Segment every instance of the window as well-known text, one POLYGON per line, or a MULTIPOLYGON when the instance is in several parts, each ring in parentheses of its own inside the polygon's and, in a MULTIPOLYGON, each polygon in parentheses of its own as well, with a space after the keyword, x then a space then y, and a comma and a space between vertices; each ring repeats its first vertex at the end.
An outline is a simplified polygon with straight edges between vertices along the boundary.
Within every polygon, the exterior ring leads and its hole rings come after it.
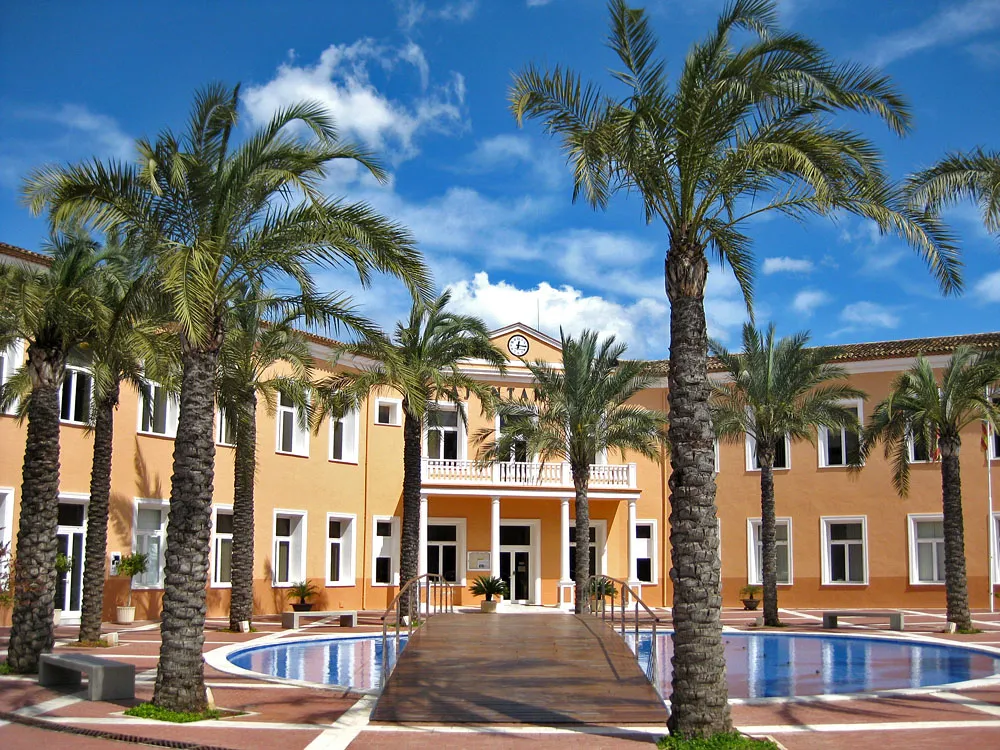
MULTIPOLYGON (((518 440, 513 443, 510 453, 501 460, 506 462, 527 463, 528 459, 526 443, 522 440, 518 440)), ((497 427, 498 437, 507 427, 507 419, 502 415, 498 415, 497 427)))
POLYGON ((374 517, 373 560, 373 584, 378 585, 389 585, 398 584, 399 524, 399 519, 395 517, 374 517))
POLYGON ((73 367, 67 367, 60 390, 60 417, 61 421, 74 424, 86 424, 90 420, 93 386, 93 376, 85 370, 73 367))
POLYGON ((288 585, 304 580, 305 556, 305 537, 306 513, 294 511, 275 511, 274 536, 273 579, 275 585, 288 585))
POLYGON ((921 436, 914 436, 911 432, 908 436, 907 440, 910 463, 930 462, 932 458, 927 441, 921 436))
POLYGON ((714 462, 714 471, 717 475, 720 471, 720 443, 717 437, 713 442, 714 462))
POLYGON ((464 565, 466 552, 465 548, 466 530, 466 519, 439 519, 429 519, 427 530, 427 573, 441 575, 448 583, 463 584, 466 573, 464 565))
MULTIPOLYGON (((589 530, 589 539, 590 543, 589 576, 596 576, 599 572, 599 560, 597 552, 597 528, 592 524, 589 530)), ((576 581, 576 529, 575 525, 571 525, 569 529, 570 548, 569 553, 570 559, 569 563, 570 567, 570 579, 576 581)))
POLYGON ((456 460, 463 457, 460 446, 461 426, 457 407, 439 407, 429 411, 427 418, 426 443, 426 457, 434 459, 456 460))
POLYGON ((168 393, 164 387, 150 381, 146 386, 141 389, 140 400, 140 421, 139 432, 146 434, 172 437, 176 436, 177 425, 179 414, 179 401, 176 395, 168 393))
POLYGON ((229 414, 227 410, 222 409, 218 409, 216 413, 217 419, 216 443, 225 446, 235 446, 236 434, 236 422, 232 415, 229 414))
POLYGON ((642 583, 656 584, 657 580, 656 569, 656 544, 657 540, 655 520, 636 521, 635 538, 632 546, 635 563, 636 579, 642 583))
MULTIPOLYGON (((7 555, 0 564, 0 566, 6 566, 9 562, 10 556, 14 553, 13 544, 12 524, 13 520, 13 488, 4 488, 0 490, 0 548, 6 545, 7 555)), ((0 567, 0 573, 5 572, 5 567, 0 567)))
MULTIPOLYGON (((778 470, 790 469, 790 442, 787 434, 783 441, 779 441, 776 450, 773 469, 778 470)), ((760 467, 758 463, 756 452, 756 440, 749 433, 746 437, 746 463, 748 471, 759 471, 760 467)))
POLYGON ((330 586, 345 585, 354 585, 354 541, 355 515, 327 514, 327 576, 326 585, 330 586))
POLYGON ((213 551, 213 585, 226 585, 231 584, 231 565, 233 534, 233 514, 232 509, 215 508, 213 551))
POLYGON ((346 413, 341 418, 330 418, 330 461, 334 461, 354 463, 358 462, 358 413, 355 409, 346 413))
POLYGON ((987 429, 989 434, 990 458, 994 460, 1000 459, 1000 433, 986 425, 985 429, 987 429))
POLYGON ((159 587, 163 586, 164 554, 168 508, 167 501, 152 500, 152 501, 141 500, 137 503, 136 510, 134 540, 134 551, 148 555, 147 572, 134 578, 136 586, 159 587))
POLYGON ((375 418, 376 424, 382 425, 399 426, 402 424, 402 401, 399 399, 377 398, 375 402, 375 418))
POLYGON ((295 406, 290 397, 284 394, 280 394, 277 412, 277 443, 276 452, 302 456, 308 456, 308 446, 309 432, 302 409, 295 406))
MULTIPOLYGON (((0 348, 0 385, 6 384, 15 374, 22 364, 22 347, 19 341, 4 350, 0 348)), ((17 403, 13 402, 5 412, 0 413, 15 414, 17 409, 17 403)))
POLYGON ((822 518, 822 532, 824 549, 823 564, 823 584, 867 584, 866 538, 865 518, 822 518))
POLYGON ((909 515, 909 536, 911 560, 910 569, 910 584, 939 584, 945 582, 945 557, 943 517, 939 515, 909 515))
MULTIPOLYGON (((777 562, 777 583, 787 585, 792 584, 791 551, 791 518, 786 518, 776 519, 775 530, 775 542, 777 562)), ((761 536, 761 519, 748 519, 748 583, 752 585, 763 585, 762 565, 763 558, 761 536)))
MULTIPOLYGON (((859 435, 856 431, 845 428, 831 430, 825 427, 819 427, 819 453, 820 467, 835 467, 855 464, 859 461, 860 447, 859 435)), ((862 418, 861 400, 849 404, 844 404, 845 408, 853 412, 860 422, 862 418)))

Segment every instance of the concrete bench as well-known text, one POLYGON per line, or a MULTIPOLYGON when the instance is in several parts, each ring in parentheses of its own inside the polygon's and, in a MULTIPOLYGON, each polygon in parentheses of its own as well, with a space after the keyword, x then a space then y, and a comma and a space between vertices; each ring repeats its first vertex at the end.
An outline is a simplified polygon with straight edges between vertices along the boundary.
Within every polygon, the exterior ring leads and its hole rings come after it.
POLYGON ((357 627, 357 611, 336 610, 338 611, 312 611, 296 612, 294 611, 282 613, 282 629, 298 629, 300 626, 300 619, 307 618, 339 617, 339 627, 357 627))
POLYGON ((83 673, 88 675, 88 699, 108 701, 133 699, 135 695, 135 665, 107 659, 89 654, 61 654, 44 654, 40 655, 39 674, 39 685, 47 687, 52 686, 80 686, 83 673))
POLYGON ((849 617, 882 618, 888 619, 890 629, 896 631, 902 631, 904 627, 904 617, 903 613, 896 611, 835 611, 833 612, 823 612, 823 628, 837 628, 837 624, 838 618, 849 617))

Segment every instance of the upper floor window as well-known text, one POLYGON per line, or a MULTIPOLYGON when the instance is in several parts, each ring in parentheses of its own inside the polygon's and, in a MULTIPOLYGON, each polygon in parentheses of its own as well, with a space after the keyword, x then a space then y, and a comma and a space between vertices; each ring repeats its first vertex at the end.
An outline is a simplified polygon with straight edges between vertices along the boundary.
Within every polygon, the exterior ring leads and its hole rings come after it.
MULTIPOLYGON (((523 440, 517 440, 512 443, 511 448, 507 456, 502 459, 507 462, 524 463, 528 462, 527 446, 523 440)), ((498 416, 497 429, 500 434, 508 427, 508 420, 502 415, 498 416)))
POLYGON ((141 433, 171 437, 176 436, 179 413, 179 401, 177 396, 168 392, 163 386, 153 382, 149 382, 141 389, 140 398, 140 424, 139 429, 141 433))
POLYGON ((402 423, 402 400, 389 398, 376 398, 375 403, 375 423, 381 425, 400 426, 402 423))
POLYGON ((330 460, 335 461, 355 463, 358 461, 358 413, 355 409, 338 418, 330 418, 330 460))
POLYGON ((217 420, 216 423, 217 428, 216 433, 216 443, 223 446, 235 446, 236 436, 236 420, 229 414, 228 410, 219 408, 216 413, 217 420))
MULTIPOLYGON (((839 428, 831 429, 824 427, 819 427, 819 455, 821 467, 829 467, 848 466, 858 463, 860 455, 860 440, 857 431, 846 428, 839 428)), ((850 404, 845 404, 844 408, 854 413, 860 423, 862 419, 861 402, 857 401, 850 404)))
POLYGON ((309 432, 302 409, 295 406, 291 398, 285 394, 280 394, 277 412, 277 452, 304 456, 308 456, 308 444, 309 432))
POLYGON ((921 435, 914 435, 910 433, 907 438, 908 456, 910 463, 929 462, 933 460, 933 455, 927 440, 921 435))
MULTIPOLYGON (((777 574, 776 579, 777 583, 787 585, 792 583, 791 564, 791 518, 776 519, 775 526, 775 541, 777 574)), ((761 534, 761 519, 749 519, 749 528, 748 549, 749 553, 748 568, 748 583, 752 585, 762 585, 763 581, 762 567, 763 563, 763 556, 761 534)))
POLYGON ((427 419, 426 444, 426 456, 433 459, 445 459, 456 460, 462 457, 460 443, 461 425, 457 407, 438 407, 428 412, 427 419))
POLYGON ((68 366, 65 371, 63 382, 60 388, 60 421, 76 424, 85 424, 89 422, 90 418, 93 389, 93 375, 81 368, 68 366))
MULTIPOLYGON (((775 454, 773 469, 778 470, 790 469, 790 441, 787 435, 782 440, 778 441, 775 454)), ((756 439, 747 433, 746 440, 746 463, 748 471, 759 471, 760 467, 757 456, 756 445, 756 439)))
MULTIPOLYGON (((0 349, 0 385, 6 384, 17 371, 22 363, 23 348, 20 341, 5 349, 0 349)), ((17 406, 16 402, 11 404, 9 408, 3 413, 12 414, 16 413, 17 406)))

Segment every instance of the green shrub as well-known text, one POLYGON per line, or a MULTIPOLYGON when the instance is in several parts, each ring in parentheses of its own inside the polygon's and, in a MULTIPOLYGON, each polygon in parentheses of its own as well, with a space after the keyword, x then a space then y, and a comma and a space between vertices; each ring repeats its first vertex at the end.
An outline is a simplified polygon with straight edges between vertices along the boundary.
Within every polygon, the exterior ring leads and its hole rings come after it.
POLYGON ((502 598, 507 592, 507 585, 501 578, 479 575, 469 589, 474 596, 484 596, 487 601, 492 601, 494 596, 502 598))
POLYGON ((778 750, 778 746, 769 740, 756 739, 736 732, 730 733, 720 733, 707 738, 687 739, 676 737, 663 737, 658 741, 657 746, 660 750, 778 750))
POLYGON ((175 723, 186 723, 219 718, 222 712, 216 710, 209 710, 199 713, 178 712, 162 708, 151 703, 143 703, 124 711, 126 715, 138 718, 150 719, 175 723))

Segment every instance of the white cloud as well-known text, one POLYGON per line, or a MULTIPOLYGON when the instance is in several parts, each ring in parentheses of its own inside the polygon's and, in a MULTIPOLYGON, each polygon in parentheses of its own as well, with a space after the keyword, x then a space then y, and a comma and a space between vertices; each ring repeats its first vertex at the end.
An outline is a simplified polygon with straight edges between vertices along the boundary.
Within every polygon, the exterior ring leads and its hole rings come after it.
POLYGON ((277 109, 305 100, 318 102, 325 106, 343 135, 356 139, 377 150, 391 150, 395 158, 409 158, 416 154, 415 137, 427 131, 449 131, 465 128, 464 113, 465 84, 462 75, 453 72, 447 83, 429 86, 430 71, 422 49, 412 41, 397 49, 388 48, 367 37, 348 45, 332 45, 322 52, 318 61, 312 65, 296 65, 294 58, 280 65, 274 77, 267 83, 245 89, 244 102, 251 117, 255 122, 267 121, 277 109), (401 63, 412 66, 420 76, 423 92, 407 102, 392 100, 377 89, 370 79, 369 66, 376 66, 388 75, 401 63))
POLYGON ((519 175, 523 174, 525 164, 537 176, 546 187, 551 188, 558 186, 568 173, 558 151, 551 149, 537 149, 528 135, 522 134, 503 134, 480 140, 476 147, 466 160, 466 169, 472 173, 499 171, 511 172, 518 169, 519 175))
POLYGON ((440 20, 459 23, 469 21, 475 14, 478 8, 479 0, 451 0, 435 7, 430 7, 428 3, 417 0, 395 0, 395 5, 397 9, 399 27, 405 32, 410 33, 420 24, 426 21, 440 20))
POLYGON ((840 317, 842 321, 849 324, 848 330, 859 328, 896 328, 900 323, 899 317, 888 308, 879 304, 866 301, 860 301, 846 306, 842 311, 840 317))
POLYGON ((974 287, 974 294, 981 300, 985 302, 1000 302, 1000 271, 996 271, 987 275, 978 281, 974 287))
POLYGON ((804 273, 808 273, 812 271, 814 267, 813 262, 807 259, 799 259, 786 256, 774 257, 764 259, 762 270, 765 275, 783 272, 804 273))
POLYGON ((875 65, 882 66, 930 48, 955 43, 993 29, 1000 24, 1000 4, 995 0, 968 0, 960 5, 945 3, 943 9, 915 26, 884 36, 872 44, 875 65))
POLYGON ((811 315, 815 309, 832 301, 831 296, 821 290, 805 289, 797 293, 794 298, 791 306, 793 310, 807 317, 811 315))
POLYGON ((540 7, 549 4, 554 0, 526 0, 527 7, 540 7))

